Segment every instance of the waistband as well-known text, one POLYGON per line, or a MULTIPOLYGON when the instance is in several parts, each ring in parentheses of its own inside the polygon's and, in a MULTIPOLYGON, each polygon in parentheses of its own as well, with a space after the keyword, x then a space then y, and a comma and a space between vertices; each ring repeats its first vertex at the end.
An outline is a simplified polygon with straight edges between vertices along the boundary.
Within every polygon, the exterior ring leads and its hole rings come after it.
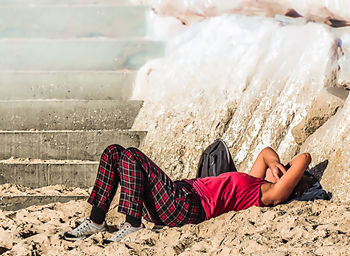
POLYGON ((177 183, 180 184, 188 190, 192 192, 191 195, 195 198, 199 205, 200 211, 200 215, 199 222, 203 222, 205 220, 206 216, 206 214, 201 201, 201 198, 197 191, 194 187, 193 184, 193 182, 194 181, 185 179, 186 180, 181 180, 181 181, 177 183))

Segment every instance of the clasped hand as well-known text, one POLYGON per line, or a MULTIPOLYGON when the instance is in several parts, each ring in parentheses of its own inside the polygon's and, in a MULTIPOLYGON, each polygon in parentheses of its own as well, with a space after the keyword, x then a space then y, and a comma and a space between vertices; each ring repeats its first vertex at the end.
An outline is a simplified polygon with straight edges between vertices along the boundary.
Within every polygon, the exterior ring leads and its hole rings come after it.
POLYGON ((271 163, 267 170, 268 173, 270 171, 272 175, 276 181, 276 182, 287 172, 285 168, 281 163, 276 162, 272 164, 271 163))

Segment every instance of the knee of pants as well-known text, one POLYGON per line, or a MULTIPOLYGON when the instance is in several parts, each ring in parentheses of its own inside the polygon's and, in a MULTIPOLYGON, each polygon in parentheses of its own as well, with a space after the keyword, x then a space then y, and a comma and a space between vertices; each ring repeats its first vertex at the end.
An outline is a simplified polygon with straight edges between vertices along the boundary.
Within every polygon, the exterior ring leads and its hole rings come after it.
POLYGON ((139 154, 141 151, 138 149, 133 147, 129 147, 129 148, 123 150, 121 154, 121 159, 125 159, 130 157, 131 156, 135 158, 138 158, 139 154))
POLYGON ((139 165, 139 160, 138 153, 140 152, 138 149, 134 148, 127 148, 121 153, 120 160, 120 168, 119 168, 121 180, 123 179, 124 174, 128 173, 129 176, 131 174, 129 173, 134 173, 136 176, 136 173, 142 172, 141 168, 137 168, 141 165, 139 165))
POLYGON ((103 154, 107 154, 111 152, 112 151, 122 152, 124 149, 125 148, 118 144, 112 144, 108 146, 104 149, 103 154))
POLYGON ((121 163, 134 162, 134 163, 136 162, 140 163, 142 160, 142 154, 143 154, 139 149, 132 147, 126 149, 121 153, 120 160, 121 158, 121 163))

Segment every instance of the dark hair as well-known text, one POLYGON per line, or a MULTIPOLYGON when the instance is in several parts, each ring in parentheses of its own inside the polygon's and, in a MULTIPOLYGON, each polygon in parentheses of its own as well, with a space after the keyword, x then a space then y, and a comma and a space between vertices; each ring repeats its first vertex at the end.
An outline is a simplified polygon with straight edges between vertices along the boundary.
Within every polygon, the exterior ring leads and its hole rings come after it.
POLYGON ((309 174, 310 173, 305 172, 304 174, 294 189, 291 195, 293 197, 299 196, 302 194, 309 188, 313 185, 314 181, 314 177, 309 174))

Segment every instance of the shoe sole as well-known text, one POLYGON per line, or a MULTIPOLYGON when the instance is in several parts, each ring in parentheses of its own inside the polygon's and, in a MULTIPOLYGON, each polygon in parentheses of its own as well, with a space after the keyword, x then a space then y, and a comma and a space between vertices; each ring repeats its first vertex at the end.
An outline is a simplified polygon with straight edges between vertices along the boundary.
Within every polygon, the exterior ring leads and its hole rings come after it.
MULTIPOLYGON (((64 235, 62 236, 62 240, 63 239, 67 241, 72 241, 83 240, 87 238, 92 235, 91 233, 91 235, 74 238, 74 237, 69 238, 71 237, 67 237, 64 235)), ((106 230, 103 230, 96 232, 96 234, 101 232, 105 232, 109 230, 108 229, 104 229, 106 230)))
POLYGON ((72 241, 83 240, 87 238, 87 236, 74 238, 73 237, 71 238, 63 236, 62 239, 68 241, 72 241))

